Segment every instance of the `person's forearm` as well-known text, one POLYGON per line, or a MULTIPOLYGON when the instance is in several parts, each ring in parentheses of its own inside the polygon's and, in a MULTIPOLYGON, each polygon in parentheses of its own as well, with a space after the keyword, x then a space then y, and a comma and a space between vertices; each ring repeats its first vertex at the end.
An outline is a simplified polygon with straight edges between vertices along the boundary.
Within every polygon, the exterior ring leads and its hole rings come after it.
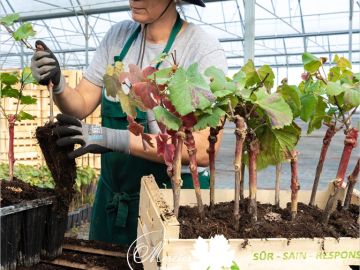
POLYGON ((93 112, 98 105, 100 104, 101 100, 101 88, 91 83, 85 79, 82 79, 76 88, 74 89, 66 85, 64 90, 59 94, 54 94, 54 100, 56 104, 63 113, 73 116, 79 119, 83 119, 93 112))
POLYGON ((66 86, 63 92, 59 94, 55 94, 54 97, 54 101, 55 103, 59 108, 62 113, 68 114, 75 117, 79 119, 82 119, 86 117, 84 109, 85 107, 85 101, 81 94, 80 93, 74 89, 68 86, 66 86))

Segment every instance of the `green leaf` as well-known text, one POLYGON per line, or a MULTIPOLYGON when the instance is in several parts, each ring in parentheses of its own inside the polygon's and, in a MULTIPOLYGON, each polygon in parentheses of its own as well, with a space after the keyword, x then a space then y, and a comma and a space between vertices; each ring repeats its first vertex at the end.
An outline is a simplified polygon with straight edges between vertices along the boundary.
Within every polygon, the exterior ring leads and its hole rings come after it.
POLYGON ((36 32, 34 31, 31 23, 23 23, 13 34, 13 38, 17 41, 21 41, 19 40, 25 39, 25 40, 32 36, 35 36, 36 32))
POLYGON ((289 105, 293 113, 294 118, 295 118, 300 115, 301 109, 300 92, 298 88, 296 86, 284 84, 278 87, 277 92, 281 94, 284 99, 289 105))
POLYGON ((329 122, 330 121, 332 117, 326 112, 327 106, 327 104, 322 97, 318 97, 314 112, 310 119, 307 131, 307 135, 308 134, 312 133, 315 129, 317 129, 321 128, 323 121, 329 122))
POLYGON ((237 265, 235 261, 233 261, 231 267, 231 269, 229 270, 240 270, 239 266, 237 265))
POLYGON ((1 90, 1 98, 5 97, 18 98, 20 94, 20 92, 16 89, 12 88, 12 87, 8 85, 6 86, 2 89, 1 90))
POLYGON ((196 131, 204 129, 208 127, 214 127, 218 126, 222 117, 224 117, 225 113, 226 112, 219 108, 215 108, 212 112, 211 114, 205 114, 198 117, 198 121, 196 125, 194 126, 194 130, 196 131))
POLYGON ((30 96, 22 96, 20 100, 21 104, 25 105, 36 104, 37 100, 37 99, 30 96))
POLYGON ((157 106, 153 108, 154 116, 155 114, 155 119, 159 122, 165 125, 167 129, 178 131, 182 123, 180 119, 179 119, 174 115, 164 108, 160 106, 157 106))
POLYGON ((232 82, 228 82, 224 72, 222 70, 215 67, 210 67, 206 69, 204 74, 208 77, 210 78, 210 88, 216 97, 221 98, 225 97, 225 96, 233 94, 236 90, 236 84, 232 82))
POLYGON ((344 57, 340 57, 337 55, 335 55, 334 60, 335 64, 336 62, 337 67, 338 67, 343 71, 347 69, 348 67, 348 69, 352 69, 352 66, 350 61, 344 57))
POLYGON ((310 118, 313 114, 316 106, 317 100, 317 99, 314 95, 310 94, 306 94, 301 97, 301 110, 300 117, 304 122, 308 122, 310 118))
POLYGON ((341 71, 339 67, 334 67, 330 68, 330 69, 328 73, 328 80, 332 82, 337 82, 335 81, 339 80, 341 73, 340 73, 341 71))
POLYGON ((170 67, 168 68, 160 69, 159 71, 155 72, 148 76, 148 80, 149 79, 156 82, 156 83, 161 85, 165 84, 169 84, 168 83, 170 79, 173 74, 172 68, 170 67))
POLYGON ((335 81, 337 82, 328 82, 328 84, 326 88, 326 94, 329 96, 337 96, 345 91, 345 90, 342 86, 339 81, 335 81))
POLYGON ((293 116, 291 109, 289 106, 281 96, 279 93, 268 94, 265 90, 261 89, 255 92, 257 98, 255 102, 261 108, 265 111, 270 120, 272 127, 276 129, 281 128, 288 125, 292 122, 293 116))
POLYGON ((210 90, 210 89, 204 78, 202 76, 198 71, 198 64, 193 64, 186 70, 181 67, 178 68, 168 84, 169 96, 170 100, 176 109, 179 114, 183 116, 195 111, 196 110, 203 110, 211 105, 215 101, 215 97, 210 90))
POLYGON ((30 114, 23 111, 20 111, 17 116, 17 120, 19 121, 24 120, 33 120, 36 118, 30 114))
POLYGON ((301 134, 301 130, 294 122, 290 125, 286 126, 281 129, 273 129, 268 126, 266 126, 258 131, 256 134, 259 139, 260 143, 260 152, 257 158, 257 169, 260 170, 265 168, 270 165, 275 165, 285 160, 285 153, 294 149, 298 142, 301 134))
POLYGON ((32 74, 31 68, 30 67, 26 67, 22 70, 21 81, 24 84, 38 83, 37 82, 34 78, 32 74))
POLYGON ((237 88, 240 88, 241 89, 245 87, 246 81, 246 74, 241 70, 240 70, 235 74, 233 76, 233 82, 235 82, 237 86, 237 88))
POLYGON ((254 64, 252 60, 249 60, 240 70, 246 74, 246 80, 245 78, 246 84, 245 82, 245 87, 247 87, 255 85, 261 81, 259 76, 255 68, 254 64))
POLYGON ((311 54, 306 52, 302 55, 302 59, 304 66, 304 68, 305 70, 310 72, 313 73, 319 69, 319 68, 322 64, 320 59, 311 54))
POLYGON ((18 20, 20 16, 19 15, 18 13, 13 13, 15 14, 11 14, 4 17, 0 18, 0 24, 4 24, 8 26, 11 26, 14 22, 18 20))
POLYGON ((344 101, 345 105, 349 105, 355 107, 360 106, 360 87, 359 82, 358 84, 352 87, 347 87, 345 88, 344 101))
POLYGON ((135 119, 137 114, 136 110, 136 107, 129 96, 128 94, 127 96, 121 88, 119 91, 118 89, 117 95, 119 99, 121 107, 122 110, 128 115, 132 115, 135 119))
POLYGON ((0 76, 0 82, 7 85, 13 85, 19 82, 19 79, 17 74, 15 73, 1 73, 0 76))
POLYGON ((273 88, 275 75, 274 74, 271 68, 267 65, 263 65, 258 69, 258 73, 261 81, 263 81, 266 76, 267 76, 266 80, 264 81, 264 85, 268 91, 269 93, 272 88, 273 88))

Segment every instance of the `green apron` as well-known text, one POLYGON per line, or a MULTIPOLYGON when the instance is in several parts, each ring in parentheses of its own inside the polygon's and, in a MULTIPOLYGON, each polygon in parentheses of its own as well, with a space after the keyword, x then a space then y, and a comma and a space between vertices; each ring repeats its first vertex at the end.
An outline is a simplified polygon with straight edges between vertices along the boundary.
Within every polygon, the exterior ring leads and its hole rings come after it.
MULTIPOLYGON (((136 239, 139 204, 140 181, 142 176, 146 175, 153 174, 160 188, 171 188, 171 183, 166 171, 166 165, 154 162, 130 155, 121 153, 110 152, 101 155, 101 173, 97 188, 93 209, 90 227, 89 239, 119 244, 130 244, 136 239)), ((119 102, 112 102, 105 97, 105 91, 103 91, 102 97, 101 108, 102 126, 115 129, 127 129, 128 124, 125 113, 122 110, 119 102)), ((120 55, 115 57, 113 61, 122 61, 128 50, 140 31, 140 25, 127 41, 120 55)), ((168 52, 182 24, 179 15, 171 34, 166 48, 168 52)), ((137 111, 137 116, 136 121, 144 126, 144 132, 148 133, 147 119, 146 112, 137 111)), ((206 171, 199 175, 201 188, 209 188, 209 178, 206 171)), ((191 174, 183 174, 183 188, 193 188, 191 174)))

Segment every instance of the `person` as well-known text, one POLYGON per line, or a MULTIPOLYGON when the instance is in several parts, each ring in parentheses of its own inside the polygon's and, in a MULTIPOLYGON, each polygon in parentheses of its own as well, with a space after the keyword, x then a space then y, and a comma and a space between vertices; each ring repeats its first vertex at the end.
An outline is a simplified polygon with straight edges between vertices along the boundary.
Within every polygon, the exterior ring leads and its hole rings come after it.
MULTIPOLYGON (((128 132, 126 114, 122 111, 118 100, 106 95, 103 78, 107 66, 121 60, 126 68, 130 64, 136 64, 143 68, 150 65, 154 59, 168 48, 168 52, 176 51, 176 55, 179 66, 187 67, 196 61, 202 73, 208 66, 215 66, 226 72, 227 68, 225 54, 218 41, 196 25, 182 20, 179 15, 174 0, 129 0, 133 21, 121 21, 110 28, 95 53, 93 59, 84 76, 75 89, 67 86, 60 70, 58 61, 49 48, 41 41, 36 42, 37 51, 33 54, 31 66, 34 78, 43 85, 53 84, 54 101, 63 113, 57 116, 60 126, 58 132, 61 138, 56 143, 60 145, 81 144, 81 147, 68 154, 72 159, 87 153, 101 153, 101 172, 94 203, 89 235, 89 239, 121 244, 131 244, 136 238, 139 200, 140 182, 142 176, 153 174, 160 187, 172 187, 163 158, 158 156, 156 147, 144 151, 140 137, 128 132), (88 125, 81 121, 95 110, 101 103, 102 126, 88 125)), ((207 153, 209 129, 194 133, 197 149, 197 161, 199 166, 208 167, 208 157, 207 153)), ((143 124, 146 132, 150 132, 148 122, 149 113, 138 111, 136 121, 143 124)), ((199 173, 201 188, 209 187, 209 178, 207 169, 199 173)), ((182 175, 184 184, 182 188, 193 188, 190 172, 188 171, 182 175)), ((189 158, 184 146, 183 155, 183 164, 189 164, 189 158)), ((190 3, 205 7, 202 0, 185 0, 190 3)), ((168 67, 169 63, 163 62, 160 67, 168 67)), ((150 134, 155 142, 155 134, 150 134)), ((216 151, 220 148, 217 142, 216 151)))

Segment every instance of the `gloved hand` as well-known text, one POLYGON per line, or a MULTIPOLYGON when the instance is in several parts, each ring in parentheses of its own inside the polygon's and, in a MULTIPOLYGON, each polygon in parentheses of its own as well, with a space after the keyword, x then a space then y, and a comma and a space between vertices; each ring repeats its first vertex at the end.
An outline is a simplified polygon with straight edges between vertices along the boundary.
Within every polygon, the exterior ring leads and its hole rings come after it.
POLYGON ((64 89, 66 84, 65 79, 61 74, 60 66, 58 60, 50 49, 41 41, 37 40, 35 43, 36 50, 31 60, 31 68, 34 79, 41 85, 48 85, 51 80, 54 85, 53 88, 53 92, 56 94, 60 94, 64 89))
POLYGON ((99 125, 92 125, 82 122, 76 118, 65 114, 58 114, 56 117, 59 122, 59 126, 54 129, 54 133, 61 137, 56 143, 60 146, 65 146, 77 144, 81 144, 81 147, 73 151, 68 154, 69 158, 75 158, 88 153, 103 153, 115 151, 116 152, 129 153, 129 134, 128 130, 121 130, 106 128, 99 125))

